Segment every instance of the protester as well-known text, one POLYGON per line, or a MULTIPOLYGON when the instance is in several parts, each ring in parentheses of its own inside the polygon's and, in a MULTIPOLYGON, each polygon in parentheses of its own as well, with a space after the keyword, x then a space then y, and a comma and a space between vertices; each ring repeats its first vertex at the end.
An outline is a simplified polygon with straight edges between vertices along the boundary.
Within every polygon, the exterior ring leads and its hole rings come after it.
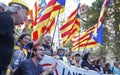
POLYGON ((0 2, 0 12, 3 12, 7 6, 7 5, 2 2, 0 2))
POLYGON ((24 1, 20 0, 11 0, 13 1, 8 4, 11 5, 4 10, 6 12, 1 12, 0 15, 0 51, 1 49, 0 56, 0 74, 4 75, 7 68, 7 67, 10 63, 14 48, 14 35, 13 37, 14 33, 14 25, 17 25, 22 24, 27 17, 28 14, 29 16, 29 11, 30 11, 28 6, 24 1))
POLYGON ((68 60, 68 65, 72 65, 73 59, 72 60, 72 56, 68 51, 68 54, 66 54, 67 62, 68 60))
POLYGON ((104 70, 103 66, 102 68, 103 64, 101 59, 97 59, 96 62, 96 63, 95 67, 98 72, 102 74, 104 74, 104 70))
POLYGON ((42 45, 45 49, 45 54, 51 56, 53 56, 53 51, 51 46, 52 40, 51 36, 49 35, 51 34, 45 34, 43 38, 44 39, 44 43, 42 45))
POLYGON ((91 62, 93 67, 95 68, 97 63, 97 62, 98 61, 94 60, 91 62))
POLYGON ((105 69, 104 74, 112 74, 111 70, 110 69, 111 65, 110 67, 110 63, 106 63, 105 66, 104 71, 105 69))
POLYGON ((72 65, 79 67, 81 67, 80 54, 75 54, 74 59, 72 65))
POLYGON ((113 64, 113 65, 110 69, 114 75, 115 74, 120 75, 119 64, 118 60, 117 62, 116 60, 113 64))
POLYGON ((67 57, 65 56, 65 52, 66 52, 64 47, 60 47, 59 49, 58 47, 57 53, 58 54, 54 56, 54 57, 63 61, 66 63, 68 63, 67 57))
POLYGON ((48 67, 44 72, 42 67, 39 63, 43 58, 45 54, 45 50, 43 46, 41 44, 37 43, 35 44, 34 45, 32 49, 33 53, 32 58, 30 58, 22 62, 16 71, 15 71, 14 75, 47 75, 52 71, 54 70, 52 69, 55 69, 57 65, 57 63, 54 64, 49 67, 48 67))
POLYGON ((16 44, 14 53, 9 67, 10 71, 10 75, 14 75, 13 74, 23 60, 27 59, 28 55, 28 52, 30 52, 26 45, 31 41, 31 37, 29 33, 22 33, 22 36, 21 34, 16 43, 16 44))
POLYGON ((91 70, 95 70, 95 69, 92 65, 90 61, 91 59, 91 54, 90 53, 86 53, 83 57, 82 64, 81 62, 81 67, 88 70, 90 69, 91 70))

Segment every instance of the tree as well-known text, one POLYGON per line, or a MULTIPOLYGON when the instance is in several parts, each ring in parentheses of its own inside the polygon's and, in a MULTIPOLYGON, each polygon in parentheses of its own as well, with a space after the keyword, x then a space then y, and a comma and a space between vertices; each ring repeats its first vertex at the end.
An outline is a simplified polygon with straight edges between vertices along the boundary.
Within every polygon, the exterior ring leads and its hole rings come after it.
POLYGON ((112 50, 116 58, 116 60, 120 61, 120 52, 119 54, 120 48, 120 33, 119 29, 120 19, 120 0, 113 0, 113 5, 111 5, 111 10, 113 10, 111 14, 109 15, 114 17, 112 18, 114 19, 113 22, 114 36, 113 35, 114 41, 114 49, 112 50))
POLYGON ((100 12, 101 7, 104 1, 105 0, 97 0, 91 4, 93 5, 89 7, 87 12, 88 16, 87 20, 85 24, 84 26, 83 24, 83 28, 87 29, 96 24, 98 20, 100 12))

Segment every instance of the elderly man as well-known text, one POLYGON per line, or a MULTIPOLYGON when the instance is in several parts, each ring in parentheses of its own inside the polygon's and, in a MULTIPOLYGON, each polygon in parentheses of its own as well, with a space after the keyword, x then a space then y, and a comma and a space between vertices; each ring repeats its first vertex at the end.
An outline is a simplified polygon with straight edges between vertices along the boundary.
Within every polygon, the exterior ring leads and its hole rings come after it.
POLYGON ((13 1, 9 3, 9 7, 7 7, 4 11, 6 12, 1 12, 0 15, 0 75, 4 75, 7 67, 10 63, 14 48, 14 35, 13 37, 14 33, 14 25, 17 25, 22 24, 27 17, 27 14, 28 16, 30 10, 28 6, 24 1, 20 0, 11 0, 13 1))
POLYGON ((0 12, 3 12, 4 10, 7 6, 2 2, 0 2, 0 12))
POLYGON ((44 38, 44 44, 41 45, 45 48, 45 53, 46 55, 53 56, 53 51, 51 47, 52 39, 50 35, 51 34, 45 34, 43 38, 44 38))

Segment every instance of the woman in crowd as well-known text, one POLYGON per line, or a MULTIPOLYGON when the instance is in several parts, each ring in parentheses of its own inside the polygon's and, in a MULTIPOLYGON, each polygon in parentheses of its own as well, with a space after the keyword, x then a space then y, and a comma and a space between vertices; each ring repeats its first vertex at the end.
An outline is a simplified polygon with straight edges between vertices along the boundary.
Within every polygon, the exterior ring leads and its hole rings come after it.
POLYGON ((91 70, 95 70, 95 69, 92 65, 90 61, 91 57, 91 54, 90 53, 86 53, 83 57, 83 60, 81 64, 81 67, 88 70, 90 69, 91 70))
POLYGON ((10 64, 9 67, 11 73, 9 74, 13 75, 13 74, 17 68, 18 68, 20 64, 23 60, 27 59, 28 55, 29 51, 30 52, 27 46, 28 44, 29 42, 30 44, 31 38, 31 37, 29 33, 24 33, 21 35, 20 36, 17 41, 15 46, 15 50, 10 64))
POLYGON ((110 63, 106 63, 105 66, 104 71, 105 69, 104 74, 112 74, 112 73, 110 69, 110 63))

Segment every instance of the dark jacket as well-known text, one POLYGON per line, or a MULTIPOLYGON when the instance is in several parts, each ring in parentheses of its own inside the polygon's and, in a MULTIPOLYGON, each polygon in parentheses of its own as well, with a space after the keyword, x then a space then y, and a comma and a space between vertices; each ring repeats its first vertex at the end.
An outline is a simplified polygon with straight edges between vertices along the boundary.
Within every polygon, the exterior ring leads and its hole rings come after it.
POLYGON ((22 62, 18 68, 15 72, 14 75, 40 75, 43 71, 43 69, 41 65, 40 64, 36 67, 31 58, 29 59, 28 59, 22 62))
POLYGON ((81 66, 82 68, 87 67, 91 70, 95 70, 95 68, 87 61, 83 60, 81 64, 81 66))

